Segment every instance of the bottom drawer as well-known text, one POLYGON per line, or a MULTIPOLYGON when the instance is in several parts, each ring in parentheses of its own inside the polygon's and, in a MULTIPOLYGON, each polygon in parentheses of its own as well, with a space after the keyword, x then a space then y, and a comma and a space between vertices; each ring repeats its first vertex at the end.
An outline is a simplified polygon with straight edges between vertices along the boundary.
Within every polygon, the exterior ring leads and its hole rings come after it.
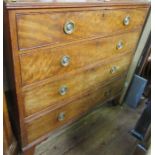
POLYGON ((120 78, 118 79, 120 80, 116 80, 106 86, 98 88, 93 92, 82 98, 66 105, 62 107, 55 110, 51 111, 44 115, 34 120, 28 121, 26 122, 28 139, 28 143, 30 143, 38 138, 67 123, 71 122, 79 117, 83 114, 85 113, 92 107, 96 104, 102 101, 104 101, 113 97, 117 95, 121 92, 124 82, 124 77, 120 78))

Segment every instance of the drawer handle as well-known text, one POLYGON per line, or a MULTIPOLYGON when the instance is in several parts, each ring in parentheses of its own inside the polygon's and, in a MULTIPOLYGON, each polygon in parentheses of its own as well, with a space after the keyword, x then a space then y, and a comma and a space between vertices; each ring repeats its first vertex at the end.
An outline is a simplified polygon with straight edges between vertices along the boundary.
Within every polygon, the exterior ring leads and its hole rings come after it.
POLYGON ((59 90, 60 95, 62 95, 62 96, 66 94, 68 91, 68 87, 66 86, 61 86, 59 90))
POLYGON ((64 32, 67 34, 72 34, 75 28, 75 25, 73 21, 67 21, 64 26, 64 32))
POLYGON ((60 112, 58 115, 58 119, 59 121, 63 121, 65 118, 65 113, 64 112, 60 112))
POLYGON ((112 74, 117 72, 118 71, 118 67, 114 66, 113 66, 110 71, 112 74))
POLYGON ((61 60, 61 65, 65 67, 69 65, 70 61, 70 57, 68 56, 63 56, 61 60))
POLYGON ((123 41, 119 41, 116 46, 116 50, 117 49, 119 50, 122 49, 124 45, 123 46, 123 41))
POLYGON ((130 21, 130 16, 126 16, 123 21, 123 23, 125 26, 129 25, 130 21))

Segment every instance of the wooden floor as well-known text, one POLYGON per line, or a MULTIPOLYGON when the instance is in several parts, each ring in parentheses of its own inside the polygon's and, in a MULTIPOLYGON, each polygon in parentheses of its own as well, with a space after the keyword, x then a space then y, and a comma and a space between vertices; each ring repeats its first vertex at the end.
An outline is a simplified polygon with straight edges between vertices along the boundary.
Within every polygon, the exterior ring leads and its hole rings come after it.
POLYGON ((129 134, 129 132, 134 126, 142 111, 144 107, 141 105, 138 109, 134 110, 131 109, 126 106, 120 107, 122 106, 111 106, 110 104, 106 104, 93 111, 75 123, 69 128, 60 134, 56 136, 52 136, 47 140, 38 146, 36 149, 35 155, 132 155, 137 143, 136 139, 129 134))

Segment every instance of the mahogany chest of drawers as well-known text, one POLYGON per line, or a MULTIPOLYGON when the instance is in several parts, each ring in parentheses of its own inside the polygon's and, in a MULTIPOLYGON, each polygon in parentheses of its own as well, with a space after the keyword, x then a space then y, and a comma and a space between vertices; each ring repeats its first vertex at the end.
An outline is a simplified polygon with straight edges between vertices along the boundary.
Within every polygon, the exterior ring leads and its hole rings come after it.
POLYGON ((15 104, 9 105, 12 109, 11 117, 14 121, 14 128, 24 154, 33 154, 34 147, 49 136, 53 131, 67 123, 72 122, 93 108, 96 104, 107 101, 119 96, 124 85, 125 78, 137 45, 149 8, 149 2, 142 0, 123 0, 119 1, 113 0, 109 1, 99 0, 68 1, 62 0, 9 0, 4 2, 4 47, 5 63, 7 68, 10 86, 15 104))

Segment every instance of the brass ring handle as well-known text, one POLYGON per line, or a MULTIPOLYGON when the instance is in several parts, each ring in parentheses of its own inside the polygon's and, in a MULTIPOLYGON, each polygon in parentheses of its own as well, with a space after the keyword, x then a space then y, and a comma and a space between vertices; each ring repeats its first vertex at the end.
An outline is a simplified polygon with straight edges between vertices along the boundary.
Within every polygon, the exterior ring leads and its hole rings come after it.
POLYGON ((68 92, 68 87, 66 86, 61 86, 59 90, 59 94, 63 96, 64 95, 68 92))
POLYGON ((116 46, 116 48, 117 50, 122 49, 124 45, 123 42, 124 41, 119 41, 116 46))
POLYGON ((114 66, 113 66, 110 71, 112 74, 117 72, 118 71, 118 67, 114 66))
POLYGON ((123 21, 123 23, 125 26, 129 25, 131 18, 130 16, 126 16, 123 21))
POLYGON ((61 65, 65 67, 69 65, 70 61, 70 57, 68 56, 63 56, 61 60, 61 65))
POLYGON ((67 21, 64 26, 64 32, 67 34, 72 34, 75 28, 75 23, 72 21, 67 21))
POLYGON ((60 112, 58 115, 58 119, 59 121, 63 121, 65 118, 65 113, 64 112, 60 112))

